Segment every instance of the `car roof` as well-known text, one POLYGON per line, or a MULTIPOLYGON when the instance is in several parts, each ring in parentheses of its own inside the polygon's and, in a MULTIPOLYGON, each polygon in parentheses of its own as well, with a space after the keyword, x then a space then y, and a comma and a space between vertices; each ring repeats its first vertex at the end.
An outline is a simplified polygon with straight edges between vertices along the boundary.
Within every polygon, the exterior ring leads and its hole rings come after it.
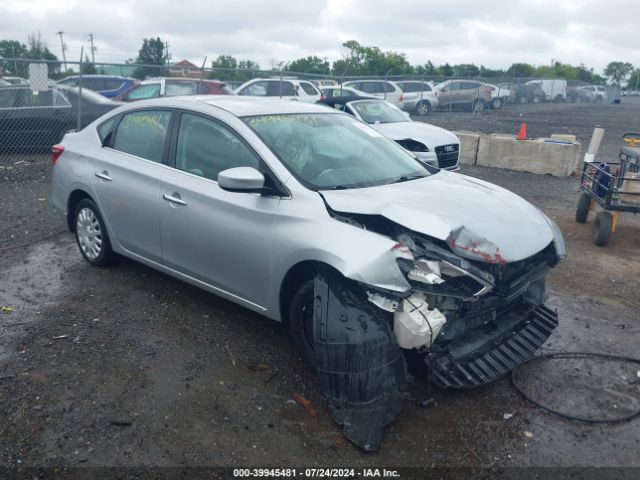
POLYGON ((353 102, 358 101, 384 102, 384 100, 376 98, 372 98, 354 95, 345 95, 343 96, 326 98, 315 103, 327 105, 334 107, 337 104, 342 105, 353 102))
POLYGON ((206 106, 216 107, 224 110, 238 117, 259 115, 282 114, 327 113, 327 107, 305 102, 286 100, 275 98, 250 97, 230 95, 190 95, 182 96, 164 97, 138 101, 130 104, 132 109, 144 106, 161 106, 177 108, 190 108, 206 106))
MULTIPOLYGON (((82 78, 92 78, 107 79, 130 80, 136 80, 134 78, 115 75, 92 74, 84 74, 83 73, 82 78)), ((64 80, 72 78, 74 79, 76 78, 80 78, 80 76, 78 75, 72 75, 66 77, 60 80, 64 80)))

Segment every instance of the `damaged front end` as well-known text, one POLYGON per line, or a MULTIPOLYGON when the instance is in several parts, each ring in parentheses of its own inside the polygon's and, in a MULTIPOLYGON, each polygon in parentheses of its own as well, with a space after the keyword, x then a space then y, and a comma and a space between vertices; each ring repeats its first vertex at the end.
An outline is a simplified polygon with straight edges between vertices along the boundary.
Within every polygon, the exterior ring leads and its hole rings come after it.
MULTIPOLYGON (((412 258, 399 258, 398 263, 412 286, 410 298, 421 295, 429 306, 429 312, 439 312, 446 320, 437 322, 438 333, 416 348, 423 352, 433 382, 443 387, 462 388, 476 387, 494 380, 509 372, 517 365, 531 357, 546 340, 557 325, 557 314, 545 306, 545 275, 560 260, 554 242, 533 256, 517 262, 467 260, 434 241, 417 234, 403 233, 397 239, 411 251, 412 258)), ((394 331, 403 331, 407 316, 403 310, 394 313, 394 331)), ((420 316, 423 321, 422 330, 433 328, 429 316, 420 316)))
POLYGON ((561 233, 553 231, 553 240, 539 252, 517 261, 506 261, 496 246, 488 242, 474 243, 472 234, 463 228, 455 229, 445 241, 418 233, 381 216, 336 212, 327 208, 336 220, 386 236, 396 242, 391 252, 408 287, 405 291, 393 291, 323 272, 316 276, 313 323, 318 373, 335 419, 342 425, 347 438, 366 450, 376 450, 384 426, 400 411, 408 376, 402 349, 414 349, 424 355, 430 381, 442 387, 467 388, 479 386, 497 379, 531 357, 557 326, 557 314, 545 306, 545 275, 565 254, 561 233))

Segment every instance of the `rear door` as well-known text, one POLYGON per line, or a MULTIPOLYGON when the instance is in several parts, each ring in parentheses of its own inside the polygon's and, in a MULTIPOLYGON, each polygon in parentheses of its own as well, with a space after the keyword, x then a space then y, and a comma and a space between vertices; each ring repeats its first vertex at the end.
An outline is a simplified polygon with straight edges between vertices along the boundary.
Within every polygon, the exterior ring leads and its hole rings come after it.
POLYGON ((218 173, 231 167, 250 166, 264 171, 265 167, 256 153, 236 132, 223 122, 206 115, 184 112, 176 122, 177 131, 174 137, 175 169, 168 170, 163 176, 160 189, 162 214, 161 222, 163 259, 166 266, 225 292, 260 306, 266 305, 268 292, 264 282, 271 271, 273 215, 280 198, 248 193, 230 192, 220 188, 217 183, 218 173))
POLYGON ((98 155, 92 159, 92 184, 96 193, 99 207, 114 239, 126 252, 160 263, 162 258, 159 222, 162 203, 159 192, 159 181, 166 167, 166 154, 172 111, 165 109, 145 109, 126 113, 122 116, 114 130, 107 138, 107 147, 101 149, 98 155))

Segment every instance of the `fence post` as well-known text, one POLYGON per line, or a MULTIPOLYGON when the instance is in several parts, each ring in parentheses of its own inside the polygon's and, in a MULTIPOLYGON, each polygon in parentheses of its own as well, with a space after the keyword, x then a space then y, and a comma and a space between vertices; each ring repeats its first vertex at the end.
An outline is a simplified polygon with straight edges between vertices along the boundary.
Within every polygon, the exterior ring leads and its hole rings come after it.
POLYGON ((79 83, 78 98, 77 121, 77 131, 81 131, 82 127, 82 86, 83 64, 82 66, 83 60, 83 51, 84 47, 81 47, 81 52, 79 66, 79 83))
POLYGON ((204 57, 206 58, 204 58, 201 70, 199 86, 198 91, 199 94, 202 94, 203 88, 202 88, 204 73, 205 66, 206 64, 207 56, 204 57))

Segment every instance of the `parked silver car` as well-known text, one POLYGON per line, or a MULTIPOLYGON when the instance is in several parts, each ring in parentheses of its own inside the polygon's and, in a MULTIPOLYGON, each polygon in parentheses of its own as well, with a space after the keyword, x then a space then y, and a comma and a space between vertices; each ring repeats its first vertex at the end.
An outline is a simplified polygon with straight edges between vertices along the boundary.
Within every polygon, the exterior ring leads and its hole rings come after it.
POLYGON ((70 133, 53 150, 53 203, 64 214, 85 259, 94 266, 105 265, 121 254, 221 296, 275 320, 285 321, 301 354, 317 372, 336 421, 343 425, 345 436, 366 450, 377 449, 384 426, 401 410, 408 374, 402 348, 421 351, 436 384, 458 388, 474 387, 494 380, 532 356, 557 325, 557 315, 545 306, 545 276, 564 254, 563 238, 557 226, 539 210, 514 194, 484 181, 426 166, 394 142, 352 116, 323 106, 274 99, 193 96, 147 100, 117 108, 78 133, 70 133))
POLYGON ((426 115, 430 112, 437 109, 439 105, 438 91, 431 82, 417 81, 398 81, 397 84, 403 91, 403 104, 402 109, 406 111, 413 112, 417 115, 422 116, 426 115))

